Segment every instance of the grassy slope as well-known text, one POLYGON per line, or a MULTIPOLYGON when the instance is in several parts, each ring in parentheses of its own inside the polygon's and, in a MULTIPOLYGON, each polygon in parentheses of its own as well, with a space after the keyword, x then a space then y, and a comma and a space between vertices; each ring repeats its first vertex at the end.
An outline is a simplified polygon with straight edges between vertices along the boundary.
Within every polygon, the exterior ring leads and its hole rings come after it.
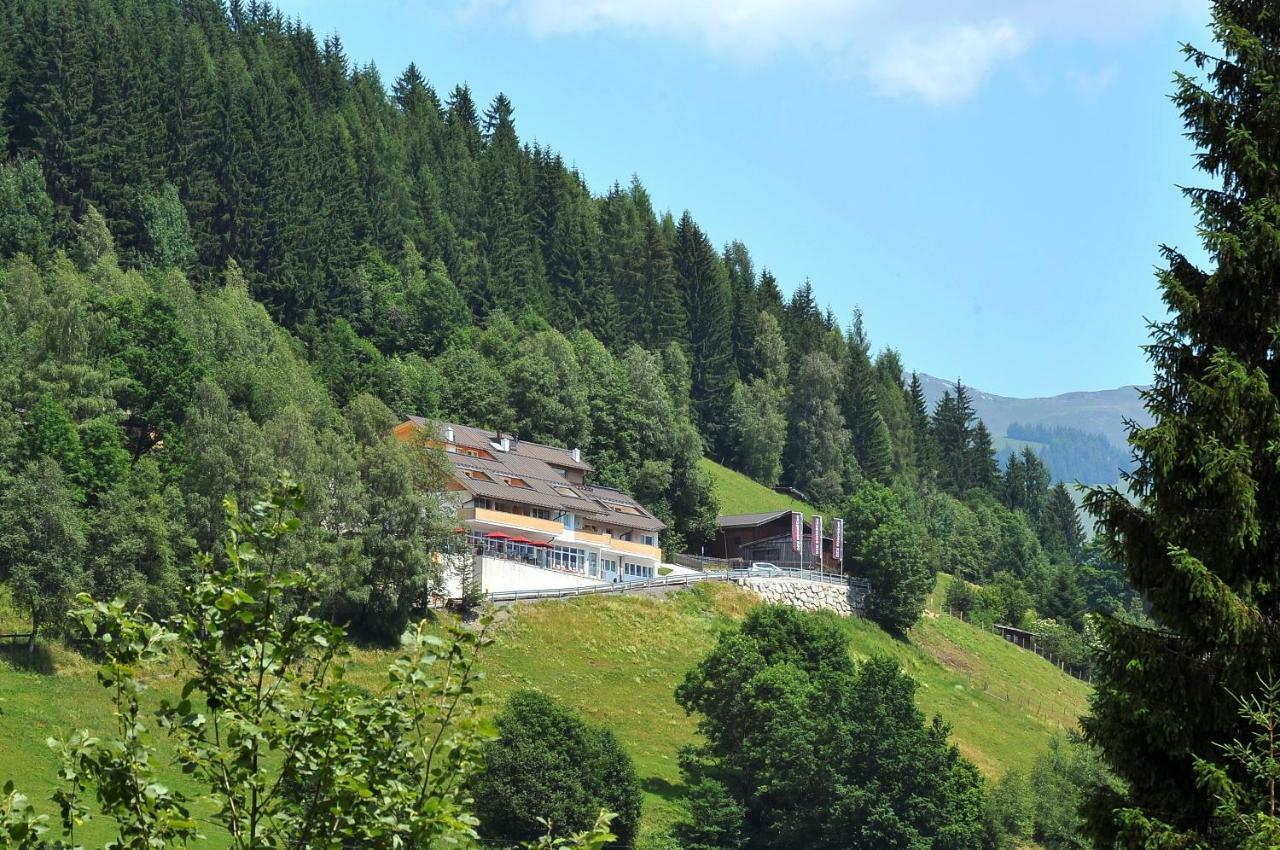
MULTIPOLYGON (((659 828, 677 816, 681 790, 676 757, 679 747, 694 740, 694 724, 673 701, 672 691, 682 676, 713 643, 718 631, 743 615, 755 598, 730 586, 706 585, 692 592, 663 597, 592 598, 518 606, 501 616, 485 665, 491 706, 519 687, 539 688, 580 709, 590 720, 612 727, 633 754, 646 792, 646 827, 659 828)), ((952 726, 955 743, 990 777, 1028 764, 1055 731, 1072 725, 1084 706, 1085 686, 1065 676, 1045 661, 963 623, 930 612, 912 634, 910 643, 897 642, 866 621, 845 621, 857 658, 879 653, 895 656, 920 684, 919 703, 926 714, 940 713, 952 726)), ((106 728, 111 718, 105 693, 95 683, 91 665, 71 654, 58 651, 56 675, 21 672, 0 660, 0 781, 13 776, 33 799, 47 799, 56 766, 43 741, 77 727, 106 728)), ((380 652, 358 652, 359 678, 372 681, 388 659, 380 652)), ((173 679, 158 677, 157 690, 171 690, 173 679)), ((85 837, 104 838, 95 828, 85 837)))
POLYGON ((712 476, 721 515, 729 515, 784 510, 799 510, 808 517, 819 512, 813 506, 772 490, 737 472, 704 457, 700 466, 712 476))

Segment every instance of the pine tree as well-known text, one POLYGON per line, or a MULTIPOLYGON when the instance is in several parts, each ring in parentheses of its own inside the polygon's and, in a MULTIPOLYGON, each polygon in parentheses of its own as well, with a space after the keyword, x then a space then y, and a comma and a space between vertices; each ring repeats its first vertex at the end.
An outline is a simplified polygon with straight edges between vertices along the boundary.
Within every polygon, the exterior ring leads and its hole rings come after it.
POLYGON ((785 340, 795 362, 820 347, 826 329, 814 295, 812 283, 807 280, 793 292, 783 311, 782 324, 785 340))
POLYGON ((1085 535, 1075 503, 1065 484, 1058 482, 1049 490, 1037 528, 1040 533, 1042 546, 1050 556, 1062 562, 1077 563, 1081 557, 1085 541, 1085 535))
POLYGON ((968 485, 994 493, 999 479, 999 465, 997 460, 991 435, 985 424, 980 419, 975 424, 969 451, 968 470, 968 485))
POLYGON ((790 427, 785 455, 786 480, 803 491, 815 505, 833 505, 843 494, 849 464, 854 463, 850 436, 839 410, 840 368, 823 352, 813 352, 802 359, 796 372, 789 413, 790 427))
POLYGON ((732 302, 724 266, 706 236, 686 210, 681 219, 676 232, 675 267, 679 284, 683 292, 689 321, 693 408, 696 422, 715 452, 723 458, 726 447, 725 423, 735 380, 731 318, 732 302))
POLYGON ((922 476, 931 477, 936 474, 937 460, 936 444, 923 387, 918 374, 914 371, 908 390, 908 411, 910 419, 916 467, 921 472, 922 476))
POLYGON ((938 457, 938 478, 940 486, 954 494, 963 493, 973 485, 972 471, 973 412, 966 390, 958 379, 953 387, 954 395, 951 390, 946 391, 935 409, 932 420, 932 429, 936 442, 938 457))
POLYGON ((1099 846, 1244 848, 1234 824, 1215 821, 1220 801, 1207 792, 1201 780, 1216 771, 1239 775, 1227 748, 1254 733, 1237 712, 1237 701, 1257 692, 1280 650, 1275 623, 1280 616, 1280 474, 1274 454, 1280 439, 1280 370, 1273 352, 1280 311, 1275 244, 1280 233, 1273 211, 1280 188, 1280 113, 1274 81, 1280 57, 1280 22, 1273 3, 1256 0, 1222 0, 1213 4, 1212 31, 1218 43, 1212 53, 1188 46, 1184 52, 1203 76, 1179 74, 1174 98, 1198 152, 1197 163, 1217 185, 1184 190, 1200 217, 1199 229, 1214 267, 1204 271, 1175 248, 1165 248, 1159 284, 1171 318, 1155 325, 1148 351, 1155 366, 1155 382, 1144 398, 1155 424, 1130 431, 1137 467, 1128 482, 1131 498, 1113 489, 1094 490, 1087 499, 1137 591, 1145 595, 1153 627, 1104 618, 1092 709, 1084 728, 1124 785, 1124 791, 1094 789, 1088 827, 1099 846))
POLYGON ((909 400, 903 381, 904 374, 900 354, 892 348, 885 348, 877 355, 874 365, 877 401, 880 413, 888 429, 892 452, 894 473, 900 475, 914 475, 916 471, 916 452, 909 400))
POLYGON ((785 344, 777 321, 770 313, 762 311, 757 318, 750 371, 758 376, 735 387, 730 419, 730 437, 737 468, 760 483, 771 486, 777 483, 782 470, 782 453, 785 446, 787 427, 786 413, 788 365, 785 344))
POLYGON ((759 309, 757 305, 755 272, 748 248, 738 240, 725 247, 723 261, 728 273, 732 303, 733 328, 732 332, 735 364, 739 377, 746 379, 752 377, 751 368, 754 351, 754 335, 759 309))
POLYGON ((892 472, 893 462, 893 450, 887 425, 881 413, 876 384, 876 376, 869 356, 870 344, 865 332, 861 311, 855 309, 852 326, 847 336, 848 340, 844 394, 844 418, 850 432, 855 455, 864 474, 876 482, 887 483, 892 472))
POLYGON ((766 268, 761 271, 757 293, 757 304, 758 308, 770 313, 775 319, 782 320, 785 303, 775 276, 766 268))

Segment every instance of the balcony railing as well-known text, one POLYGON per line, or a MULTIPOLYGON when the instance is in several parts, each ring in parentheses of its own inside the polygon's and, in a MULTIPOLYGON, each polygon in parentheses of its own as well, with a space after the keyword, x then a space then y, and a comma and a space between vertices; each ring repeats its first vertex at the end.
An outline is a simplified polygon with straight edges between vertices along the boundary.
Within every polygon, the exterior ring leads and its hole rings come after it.
POLYGON ((463 508, 459 514, 461 519, 514 528, 530 531, 541 534, 558 535, 564 532, 563 524, 555 521, 490 509, 474 508, 463 508))

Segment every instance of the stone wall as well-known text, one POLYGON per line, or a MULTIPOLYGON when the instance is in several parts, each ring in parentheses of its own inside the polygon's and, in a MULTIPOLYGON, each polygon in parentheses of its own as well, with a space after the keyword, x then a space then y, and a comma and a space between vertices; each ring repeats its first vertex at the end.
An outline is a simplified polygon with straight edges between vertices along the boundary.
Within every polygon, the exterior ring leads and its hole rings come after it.
POLYGON ((745 577, 737 580, 738 584, 760 596, 765 603, 785 605, 806 611, 827 610, 843 616, 862 616, 864 612, 864 591, 858 588, 843 585, 789 578, 745 577))

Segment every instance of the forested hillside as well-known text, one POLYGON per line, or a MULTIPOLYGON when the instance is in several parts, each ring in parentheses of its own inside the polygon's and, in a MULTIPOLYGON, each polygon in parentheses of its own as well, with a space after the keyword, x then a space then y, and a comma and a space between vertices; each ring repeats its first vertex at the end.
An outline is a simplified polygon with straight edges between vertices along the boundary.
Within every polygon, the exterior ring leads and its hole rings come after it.
POLYGON ((1100 434, 1087 432, 1074 428, 1062 426, 1051 427, 1013 422, 1008 428, 1007 435, 1012 438, 1038 444, 1038 451, 1055 480, 1090 485, 1105 485, 1119 482, 1122 473, 1132 470, 1133 462, 1131 452, 1117 447, 1100 434))
POLYGON ((1025 455, 1003 472, 966 388, 958 382, 930 406, 920 379, 905 380, 897 351, 874 351, 861 314, 839 318, 822 309, 808 280, 789 294, 740 241, 717 248, 692 215, 657 211, 638 177, 595 195, 553 149, 520 142, 513 105, 499 93, 483 109, 465 85, 439 90, 412 64, 391 79, 347 59, 338 36, 323 38, 266 5, 194 0, 0 0, 7 26, 0 30, 0 263, 1 468, 5 477, 0 569, 38 626, 51 621, 76 589, 126 596, 163 611, 193 550, 212 544, 224 494, 246 499, 287 466, 314 494, 298 547, 328 574, 329 612, 384 640, 393 636, 439 583, 429 552, 448 548, 450 519, 432 494, 437 471, 428 456, 412 464, 384 436, 397 413, 447 417, 585 451, 602 482, 630 489, 670 526, 663 541, 668 553, 699 544, 713 530, 717 506, 706 455, 764 484, 789 483, 818 508, 847 516, 849 567, 869 576, 887 607, 879 616, 893 630, 915 619, 937 568, 980 582, 1005 581, 1007 620, 1021 622, 1032 607, 1081 628, 1082 531, 1069 494, 1052 486, 1040 459, 1025 455), (24 521, 38 500, 40 523, 24 521))

